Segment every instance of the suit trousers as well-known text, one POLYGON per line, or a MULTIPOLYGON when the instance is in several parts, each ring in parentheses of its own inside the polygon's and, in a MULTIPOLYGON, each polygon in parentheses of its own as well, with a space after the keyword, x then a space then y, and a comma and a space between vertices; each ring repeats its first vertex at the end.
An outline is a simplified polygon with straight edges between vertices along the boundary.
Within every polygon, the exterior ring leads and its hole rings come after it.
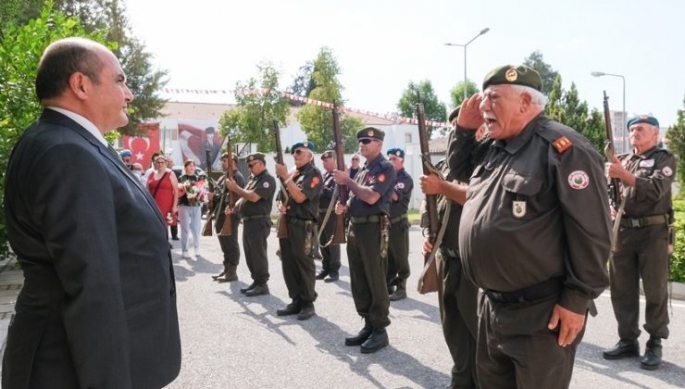
POLYGON ((244 221, 243 234, 243 246, 245 254, 247 266, 250 271, 253 281, 257 283, 265 283, 269 280, 267 247, 267 239, 271 230, 271 222, 269 218, 259 218, 244 221))
POLYGON ((613 255, 612 265, 610 269, 610 281, 611 299, 616 319, 618 323, 618 333, 621 340, 637 340, 640 334, 639 323, 639 280, 642 278, 646 302, 645 321, 644 329, 652 336, 660 338, 668 338, 669 334, 668 297, 668 226, 663 224, 639 228, 630 228, 622 230, 619 234, 620 248, 613 255))
POLYGON ((223 262, 224 266, 232 265, 234 266, 238 266, 240 258, 240 249, 238 241, 238 229, 240 221, 237 216, 231 215, 232 218, 231 223, 231 235, 218 235, 223 225, 223 218, 217 221, 217 226, 216 231, 217 235, 223 255, 223 262))
POLYGON ((390 324, 389 313, 390 302, 386 282, 387 260, 380 256, 380 223, 374 222, 372 223, 351 223, 346 246, 349 264, 351 283, 351 289, 356 309, 360 316, 369 318, 373 326, 377 328, 384 328, 390 324))
MULTIPOLYGON (((312 233, 312 231, 307 231, 306 226, 301 223, 294 223, 289 220, 287 225, 288 227, 288 237, 279 239, 281 254, 281 260, 283 276, 288 290, 289 296, 293 301, 312 302, 316 300, 317 295, 315 291, 315 274, 316 268, 311 253, 305 255, 305 243, 306 235, 312 233)), ((309 250, 313 249, 313 241, 310 236, 312 246, 309 250)))
POLYGON ((194 249, 198 250, 200 243, 199 236, 200 238, 201 220, 201 206, 189 206, 181 205, 179 208, 179 223, 181 226, 181 245, 183 253, 188 251, 188 242, 189 234, 192 234, 193 244, 194 249))
POLYGON ((478 318, 477 314, 478 302, 478 287, 465 276, 460 259, 454 251, 441 248, 436 254, 436 262, 438 273, 438 292, 440 313, 444 337, 453 361, 451 386, 457 388, 477 388, 476 359, 476 343, 478 327, 478 318))

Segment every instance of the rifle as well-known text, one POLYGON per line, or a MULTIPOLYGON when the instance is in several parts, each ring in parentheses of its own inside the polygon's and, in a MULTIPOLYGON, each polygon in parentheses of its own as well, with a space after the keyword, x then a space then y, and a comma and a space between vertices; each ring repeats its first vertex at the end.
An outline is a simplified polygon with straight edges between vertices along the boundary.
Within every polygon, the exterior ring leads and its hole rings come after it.
MULTIPOLYGON (((607 138, 604 149, 605 155, 609 163, 613 163, 616 155, 613 137, 610 112, 608 102, 608 97, 605 90, 603 92, 604 96, 603 100, 604 116, 606 135, 607 138)), ((618 179, 614 178, 615 179, 609 179, 608 183, 609 197, 612 205, 617 211, 621 200, 621 193, 618 179)))
MULTIPOLYGON (((212 236, 212 221, 213 217, 212 212, 212 200, 210 200, 206 216, 206 221, 203 227, 201 234, 203 236, 212 236)), ((211 151, 208 147, 205 151, 206 155, 207 173, 207 187, 209 192, 211 186, 211 190, 213 193, 213 185, 211 185, 211 171, 212 167, 211 158, 211 151)))
MULTIPOLYGON (((426 209, 429 223, 427 237, 433 246, 432 252, 424 255, 424 268, 419 280, 418 291, 423 294, 437 290, 437 267, 434 260, 435 251, 439 249, 435 246, 439 228, 439 222, 437 208, 437 195, 426 195, 426 209)), ((423 104, 420 100, 416 105, 419 135, 420 150, 423 161, 423 174, 428 175, 435 172, 435 168, 430 165, 430 153, 428 139, 428 133, 425 123, 425 113, 423 104)))
MULTIPOLYGON (((276 163, 284 165, 284 161, 280 136, 280 132, 278 122, 275 118, 273 121, 276 151, 276 163)), ((278 221, 277 236, 279 238, 287 238, 288 236, 287 221, 285 215, 279 213, 278 221)), ((283 206, 287 206, 289 195, 286 188, 287 186, 284 180, 279 178, 281 183, 282 199, 283 206)))
MULTIPOLYGON (((233 174, 234 166, 232 146, 229 138, 227 136, 227 152, 228 156, 227 169, 225 173, 224 180, 224 186, 223 190, 225 194, 228 190, 228 207, 232 209, 235 207, 235 199, 234 192, 227 189, 225 183, 229 180, 233 180, 233 174)), ((218 235, 223 236, 230 236, 232 233, 232 215, 225 215, 224 221, 221 230, 218 235)), ((219 211, 220 213, 223 207, 223 203, 219 203, 219 211)), ((220 201, 224 202, 225 196, 222 196, 220 201)))
MULTIPOLYGON (((345 171, 344 154, 344 150, 337 108, 337 104, 334 104, 332 112, 333 118, 333 128, 335 143, 335 148, 337 169, 340 171, 345 171)), ((336 213, 336 223, 334 229, 334 233, 332 237, 332 244, 341 244, 346 242, 345 235, 345 214, 337 215, 336 213)), ((341 204, 346 204, 348 197, 348 190, 346 186, 336 184, 337 188, 338 198, 341 204)), ((335 202, 335 197, 330 201, 335 202)))

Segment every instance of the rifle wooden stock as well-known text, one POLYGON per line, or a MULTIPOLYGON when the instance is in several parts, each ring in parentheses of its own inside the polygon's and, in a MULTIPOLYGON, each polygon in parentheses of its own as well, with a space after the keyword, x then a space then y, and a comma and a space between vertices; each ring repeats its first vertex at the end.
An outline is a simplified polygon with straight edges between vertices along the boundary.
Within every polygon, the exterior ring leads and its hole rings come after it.
MULTIPOLYGON (((278 124, 278 122, 275 118, 273 121, 275 141, 276 151, 276 162, 279 164, 284 165, 283 152, 280 136, 280 130, 278 124)), ((287 223, 285 215, 279 213, 277 225, 277 238, 287 238, 288 234, 287 223)), ((279 177, 281 183, 282 199, 283 206, 287 206, 289 196, 286 188, 287 186, 284 180, 279 177)))
MULTIPOLYGON (((234 165, 232 147, 230 140, 231 139, 227 139, 227 150, 228 156, 227 169, 225 173, 224 187, 221 189, 224 191, 228 191, 228 207, 232 209, 235 207, 235 199, 234 192, 227 189, 225 185, 228 180, 233 180, 234 165)), ((219 235, 224 236, 230 236, 232 233, 232 215, 225 215, 224 221, 219 235)), ((219 213, 223 207, 223 204, 220 204, 219 213)), ((222 202, 223 200, 225 196, 222 196, 222 202)))
MULTIPOLYGON (((212 204, 210 199, 206 216, 206 221, 203 227, 201 234, 203 236, 212 236, 212 224, 213 219, 212 210, 212 204)), ((210 149, 206 149, 205 152, 206 156, 207 170, 207 185, 208 191, 210 186, 209 184, 211 179, 211 169, 212 165, 211 160, 211 153, 210 149)))
MULTIPOLYGON (((344 153, 344 149, 337 108, 337 104, 334 104, 332 112, 333 118, 333 128, 335 143, 335 147, 337 170, 341 171, 345 171, 344 153)), ((345 214, 336 215, 336 221, 334 231, 332 238, 332 244, 341 244, 346 242, 345 233, 345 214)), ((342 185, 338 185, 338 197, 341 204, 346 204, 348 197, 348 188, 342 185)), ((335 202, 336 198, 332 198, 331 201, 335 202)))
MULTIPOLYGON (((609 163, 613 163, 616 156, 612 129, 611 118, 606 91, 603 91, 603 103, 605 127, 607 140, 606 140, 604 149, 605 155, 609 163)), ((621 199, 621 194, 619 180, 615 178, 609 180, 608 191, 613 208, 618 209, 621 199)))
MULTIPOLYGON (((421 275, 420 290, 423 294, 438 290, 437 267, 435 261, 431 259, 430 252, 424 255, 424 269, 421 275)), ((438 250, 439 248, 435 247, 436 239, 439 228, 439 222, 437 208, 437 195, 426 195, 426 208, 429 224, 427 237, 433 246, 433 250, 438 250)), ((425 161, 430 161, 430 153, 428 139, 428 133, 425 123, 425 113, 423 103, 419 101, 416 106, 417 110, 420 149, 422 157, 425 161)), ((423 174, 426 175, 432 174, 430 169, 424 161, 423 166, 423 174)))

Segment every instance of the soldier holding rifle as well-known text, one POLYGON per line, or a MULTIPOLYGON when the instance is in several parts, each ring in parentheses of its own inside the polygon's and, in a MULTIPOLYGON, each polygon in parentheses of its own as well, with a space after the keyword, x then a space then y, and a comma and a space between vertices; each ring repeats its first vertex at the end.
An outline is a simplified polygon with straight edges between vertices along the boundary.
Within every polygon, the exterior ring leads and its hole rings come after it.
POLYGON ((346 204, 336 203, 336 211, 338 215, 348 212, 350 216, 350 226, 347 238, 347 252, 349 263, 351 282, 351 289, 357 312, 364 320, 364 326, 358 335, 346 338, 344 343, 349 346, 361 346, 361 353, 374 353, 389 344, 386 328, 390 323, 389 317, 389 299, 386 282, 387 262, 387 249, 389 229, 389 204, 396 175, 393 165, 384 157, 381 151, 385 133, 378 129, 368 126, 357 133, 360 152, 366 159, 364 167, 352 181, 347 171, 335 170, 334 175, 337 184, 346 186, 352 191, 346 204))
POLYGON ((407 213, 413 187, 413 180, 404 168, 404 150, 397 148, 392 148, 387 151, 388 160, 393 164, 397 176, 392 193, 389 214, 391 224, 389 241, 387 278, 390 301, 398 301, 407 297, 406 288, 406 281, 410 275, 410 268, 408 259, 409 251, 409 224, 407 213), (396 287, 395 291, 391 293, 392 287, 396 287))
MULTIPOLYGON (((236 272, 240 257, 240 249, 238 241, 238 228, 240 220, 240 212, 235 212, 231 213, 230 206, 231 199, 230 192, 228 188, 228 174, 224 174, 218 181, 216 186, 216 190, 213 201, 215 205, 213 212, 215 223, 214 227, 222 250, 224 270, 220 274, 211 277, 215 280, 221 282, 231 282, 239 279, 236 272), (226 219, 231 217, 229 235, 222 232, 226 219)), ((236 155, 232 153, 224 153, 221 157, 222 169, 227 172, 228 169, 233 169, 232 178, 240 188, 245 188, 245 178, 238 170, 238 159, 236 155)), ((239 195, 233 192, 234 202, 239 195)))
POLYGON ((504 65, 489 72, 483 83, 483 94, 475 95, 464 102, 458 115, 455 136, 448 158, 450 173, 455 179, 468 182, 467 200, 464 205, 459 232, 459 248, 466 274, 485 292, 481 300, 477 348, 478 380, 482 388, 563 388, 569 386, 577 347, 583 337, 587 312, 594 311, 593 301, 608 285, 606 266, 610 251, 610 219, 602 158, 581 134, 546 117, 543 112, 547 98, 541 93, 542 81, 537 71, 525 66, 504 65), (472 153, 477 145, 474 132, 484 123, 493 142, 480 160, 473 160, 472 153))
POLYGON ((322 240, 321 245, 321 252, 323 257, 321 272, 317 274, 316 278, 325 282, 336 282, 339 278, 339 270, 341 266, 340 245, 332 242, 336 221, 335 215, 328 214, 328 219, 325 220, 330 203, 336 200, 333 198, 335 191, 335 184, 333 172, 336 165, 336 155, 334 151, 328 150, 322 154, 321 158, 325 172, 323 179, 323 186, 319 203, 319 218, 318 222, 322 240))

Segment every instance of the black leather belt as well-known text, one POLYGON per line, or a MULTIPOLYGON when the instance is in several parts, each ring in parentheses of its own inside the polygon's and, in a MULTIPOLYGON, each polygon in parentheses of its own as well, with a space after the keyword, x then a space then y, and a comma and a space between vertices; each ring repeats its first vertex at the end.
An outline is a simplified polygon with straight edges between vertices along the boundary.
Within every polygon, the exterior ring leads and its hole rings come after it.
POLYGON ((668 215, 663 214, 661 215, 648 216, 639 218, 625 218, 625 217, 621 219, 620 226, 624 228, 640 228, 653 225, 664 224, 668 224, 668 215))
POLYGON ((381 218, 381 215, 372 215, 368 216, 352 217, 350 219, 352 223, 356 224, 369 223, 376 223, 380 222, 381 218))
POLYGON ((242 217, 243 221, 247 221, 255 219, 269 218, 271 216, 267 214, 268 215, 262 215, 246 216, 242 217))
POLYGON ((406 214, 390 219, 390 223, 393 224, 399 222, 404 219, 408 219, 407 215, 406 214))
POLYGON ((533 301, 554 295, 560 292, 563 286, 563 278, 558 277, 524 288, 510 292, 500 292, 489 290, 484 291, 487 297, 496 302, 501 303, 511 303, 533 301))
POLYGON ((309 220, 301 219, 293 217, 288 217, 287 220, 288 223, 292 223, 296 225, 299 225, 304 226, 309 222, 314 222, 313 220, 309 220))

